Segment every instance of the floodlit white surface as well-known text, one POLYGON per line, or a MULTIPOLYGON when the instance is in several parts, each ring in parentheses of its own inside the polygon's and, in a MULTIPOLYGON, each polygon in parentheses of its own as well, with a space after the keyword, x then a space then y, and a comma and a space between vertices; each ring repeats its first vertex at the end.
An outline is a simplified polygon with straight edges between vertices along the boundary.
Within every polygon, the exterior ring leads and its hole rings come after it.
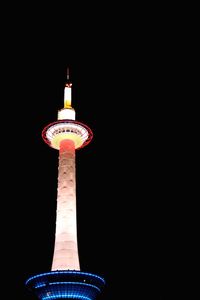
POLYGON ((72 140, 63 140, 60 145, 59 156, 58 178, 57 199, 56 227, 54 252, 52 266, 52 270, 80 270, 79 258, 78 253, 77 235, 76 212, 76 193, 75 170, 75 146, 72 140))
POLYGON ((62 120, 66 119, 75 120, 75 110, 72 108, 65 108, 63 109, 62 109, 58 111, 58 120, 62 120))
POLYGON ((69 87, 65 87, 64 92, 64 107, 71 106, 71 88, 69 87))

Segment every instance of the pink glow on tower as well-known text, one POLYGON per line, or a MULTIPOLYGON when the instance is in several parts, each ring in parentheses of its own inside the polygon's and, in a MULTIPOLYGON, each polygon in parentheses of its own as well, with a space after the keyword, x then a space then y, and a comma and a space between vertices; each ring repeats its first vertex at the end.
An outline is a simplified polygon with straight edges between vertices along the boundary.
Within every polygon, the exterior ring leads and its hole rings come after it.
POLYGON ((105 279, 98 275, 80 270, 80 266, 78 250, 77 235, 76 200, 76 183, 75 156, 76 150, 84 147, 90 142, 93 137, 91 129, 86 125, 75 120, 75 111, 71 106, 71 89, 72 85, 69 81, 65 86, 64 99, 64 108, 58 111, 58 120, 46 126, 42 132, 42 136, 45 142, 51 147, 59 151, 58 175, 57 190, 57 206, 56 217, 55 240, 53 258, 50 272, 42 273, 32 276, 26 280, 26 285, 31 292, 41 300, 71 299, 78 300, 95 300, 102 290, 105 284, 105 279))
POLYGON ((80 265, 78 252, 77 231, 76 204, 76 181, 75 158, 75 150, 83 147, 89 143, 93 136, 92 132, 89 127, 79 122, 75 121, 75 111, 71 106, 71 90, 72 84, 68 82, 65 86, 64 97, 64 108, 58 111, 58 121, 52 123, 45 127, 42 133, 42 136, 45 142, 52 148, 59 150, 58 178, 57 195, 56 229, 55 232, 55 241, 53 258, 51 271, 60 270, 80 270, 80 265))
POLYGON ((75 175, 75 146, 73 141, 69 139, 65 139, 60 142, 59 157, 58 177, 57 200, 57 209, 55 243, 53 261, 51 270, 63 270, 67 269, 76 270, 80 270, 80 266, 79 262, 77 240, 76 212, 76 198, 75 175))

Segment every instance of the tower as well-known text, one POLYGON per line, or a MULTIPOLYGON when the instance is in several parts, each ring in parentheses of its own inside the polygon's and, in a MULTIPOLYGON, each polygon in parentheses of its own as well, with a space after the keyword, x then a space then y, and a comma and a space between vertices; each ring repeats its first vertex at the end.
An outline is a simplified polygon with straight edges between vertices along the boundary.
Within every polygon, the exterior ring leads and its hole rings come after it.
POLYGON ((42 137, 45 143, 51 147, 59 151, 58 175, 57 188, 57 199, 56 222, 54 251, 51 269, 49 272, 37 274, 27 279, 25 284, 29 290, 35 293, 40 300, 57 299, 73 299, 94 300, 101 292, 105 284, 104 280, 101 276, 91 273, 81 271, 78 252, 77 229, 76 204, 76 174, 75 158, 76 150, 83 148, 93 139, 93 134, 90 128, 86 125, 80 122, 76 121, 75 115, 75 111, 71 105, 72 91, 72 84, 69 80, 69 73, 67 69, 67 82, 64 89, 64 107, 58 111, 57 121, 50 124, 45 127, 42 132, 42 137))

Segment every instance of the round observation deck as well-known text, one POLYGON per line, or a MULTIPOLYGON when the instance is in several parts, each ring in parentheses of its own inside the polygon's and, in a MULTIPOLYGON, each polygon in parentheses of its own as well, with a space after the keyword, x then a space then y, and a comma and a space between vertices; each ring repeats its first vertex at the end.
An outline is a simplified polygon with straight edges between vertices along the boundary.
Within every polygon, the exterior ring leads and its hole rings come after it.
POLYGON ((86 125, 80 122, 73 120, 58 120, 55 122, 51 123, 44 128, 42 132, 42 137, 45 142, 46 143, 51 147, 55 149, 59 150, 60 144, 61 141, 65 139, 69 139, 73 141, 75 145, 75 149, 79 149, 84 147, 85 146, 90 142, 93 137, 93 134, 91 129, 86 125))

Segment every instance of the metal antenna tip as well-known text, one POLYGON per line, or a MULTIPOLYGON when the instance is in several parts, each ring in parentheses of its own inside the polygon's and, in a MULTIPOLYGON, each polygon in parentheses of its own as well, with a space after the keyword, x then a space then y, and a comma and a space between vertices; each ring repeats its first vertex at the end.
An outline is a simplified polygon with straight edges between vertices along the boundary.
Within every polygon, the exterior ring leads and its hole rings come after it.
POLYGON ((69 67, 67 67, 67 80, 69 80, 69 67))

